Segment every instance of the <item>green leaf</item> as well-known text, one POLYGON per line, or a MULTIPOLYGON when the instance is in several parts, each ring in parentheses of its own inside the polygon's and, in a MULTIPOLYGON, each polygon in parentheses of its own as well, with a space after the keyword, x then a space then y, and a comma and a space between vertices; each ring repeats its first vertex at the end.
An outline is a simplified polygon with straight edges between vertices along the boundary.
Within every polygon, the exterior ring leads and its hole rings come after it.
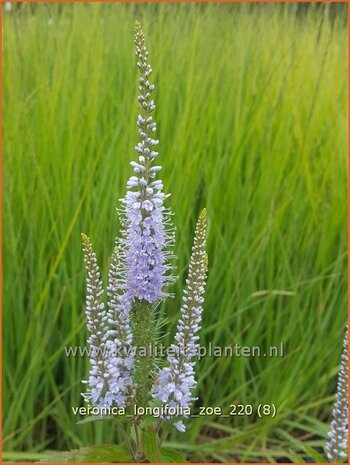
POLYGON ((84 419, 77 422, 75 423, 78 424, 83 424, 97 421, 106 420, 112 420, 116 418, 112 415, 91 415, 93 416, 89 416, 84 419))
POLYGON ((162 460, 162 462, 169 463, 187 463, 184 457, 177 451, 173 449, 163 448, 160 449, 162 460))
POLYGON ((327 461, 325 457, 320 454, 314 449, 310 446, 304 444, 303 447, 305 451, 311 458, 315 460, 316 463, 327 463, 327 461))
POLYGON ((158 439, 156 431, 150 426, 144 430, 142 435, 142 439, 144 451, 145 455, 150 462, 161 462, 161 455, 160 450, 158 444, 158 439))
POLYGON ((41 462, 72 463, 79 463, 86 462, 84 463, 121 462, 130 462, 132 461, 125 445, 124 444, 116 445, 105 444, 103 445, 99 445, 57 453, 58 454, 51 455, 39 461, 41 462))
POLYGON ((153 425, 157 425, 159 423, 159 419, 154 417, 148 416, 150 417, 147 417, 143 418, 140 424, 141 428, 144 429, 153 425))

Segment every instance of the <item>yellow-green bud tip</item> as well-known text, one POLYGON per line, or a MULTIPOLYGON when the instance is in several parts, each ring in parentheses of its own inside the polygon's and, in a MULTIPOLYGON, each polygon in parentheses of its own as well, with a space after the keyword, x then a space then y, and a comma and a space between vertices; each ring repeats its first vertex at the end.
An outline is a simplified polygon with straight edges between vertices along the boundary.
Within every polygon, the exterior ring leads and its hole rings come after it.
POLYGON ((139 32, 141 29, 141 25, 139 21, 137 20, 135 20, 134 24, 134 28, 135 32, 139 32))
POLYGON ((88 235, 84 234, 86 233, 81 233, 82 240, 84 247, 88 247, 92 244, 90 244, 90 240, 88 236, 88 235))
POLYGON ((201 210, 198 220, 197 224, 200 229, 202 229, 202 230, 206 228, 207 213, 205 208, 201 210))

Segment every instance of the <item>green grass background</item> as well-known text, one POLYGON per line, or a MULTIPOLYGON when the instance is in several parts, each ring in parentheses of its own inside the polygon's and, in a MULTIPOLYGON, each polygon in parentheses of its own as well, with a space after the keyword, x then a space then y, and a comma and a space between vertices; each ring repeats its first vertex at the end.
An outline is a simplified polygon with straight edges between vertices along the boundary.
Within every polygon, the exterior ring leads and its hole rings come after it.
POLYGON ((133 22, 136 17, 143 23, 154 71, 162 173, 177 229, 178 283, 174 288, 177 297, 164 304, 171 334, 176 322, 195 221, 201 207, 207 207, 209 219, 209 274, 202 334, 202 344, 262 346, 285 344, 287 354, 281 358, 204 358, 198 363, 199 405, 228 407, 231 403, 275 403, 279 413, 273 418, 244 417, 227 419, 207 417, 190 420, 187 434, 174 433, 168 443, 181 449, 189 460, 242 461, 301 460, 306 455, 303 445, 322 446, 327 432, 347 313, 346 247, 347 185, 347 50, 346 5, 313 7, 301 11, 297 5, 279 5, 121 4, 40 4, 14 8, 3 16, 3 275, 4 315, 3 350, 4 460, 38 460, 46 449, 64 449, 119 440, 116 429, 108 422, 78 425, 70 407, 82 404, 80 380, 88 375, 88 359, 65 357, 63 346, 85 344, 86 336, 84 312, 84 273, 80 232, 90 234, 105 272, 119 226, 115 208, 123 195, 137 138, 136 117, 137 74, 133 49, 133 22))

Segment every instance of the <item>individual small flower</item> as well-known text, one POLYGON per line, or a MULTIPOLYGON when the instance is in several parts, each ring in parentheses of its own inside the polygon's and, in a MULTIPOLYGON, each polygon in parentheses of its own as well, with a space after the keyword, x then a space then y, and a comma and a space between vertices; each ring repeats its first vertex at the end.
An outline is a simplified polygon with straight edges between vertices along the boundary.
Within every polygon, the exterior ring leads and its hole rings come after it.
POLYGON ((328 441, 325 447, 327 457, 330 462, 336 463, 347 459, 348 441, 348 329, 346 329, 343 345, 343 350, 338 378, 336 397, 336 401, 333 408, 332 417, 333 417, 328 435, 328 441))
MULTIPOLYGON (((205 250, 206 236, 206 211, 202 210, 196 228, 189 268, 189 272, 184 292, 180 318, 177 327, 175 342, 171 346, 173 355, 167 356, 168 366, 161 370, 153 390, 153 398, 174 407, 178 406, 184 408, 189 407, 194 398, 192 392, 196 384, 194 367, 195 363, 194 358, 198 350, 199 331, 201 327, 203 297, 205 288, 207 267, 207 255, 205 250)), ((173 424, 182 433, 186 429, 184 424, 181 420, 173 424)))
POLYGON ((173 256, 169 249, 173 245, 174 234, 170 219, 171 211, 164 206, 164 201, 169 196, 163 193, 163 183, 155 178, 161 167, 152 165, 159 153, 153 149, 160 142, 153 137, 157 127, 151 115, 155 108, 154 101, 151 96, 155 86, 148 81, 152 70, 148 60, 148 52, 144 44, 144 34, 139 23, 135 21, 135 40, 137 63, 140 72, 138 100, 140 104, 140 113, 137 118, 140 140, 135 149, 138 155, 138 161, 131 161, 134 173, 127 183, 127 192, 125 198, 121 200, 123 204, 122 219, 122 236, 119 242, 124 269, 124 273, 120 283, 126 294, 128 300, 138 299, 153 303, 167 296, 164 289, 174 279, 168 274, 172 267, 169 263, 173 256))
POLYGON ((109 407, 114 403, 119 406, 123 405, 125 398, 125 390, 128 385, 128 379, 115 363, 115 361, 110 355, 110 343, 109 338, 110 334, 107 322, 108 318, 102 301, 103 291, 99 268, 97 264, 97 260, 90 241, 87 235, 82 234, 84 255, 87 273, 87 286, 86 309, 87 325, 90 335, 87 341, 90 347, 90 366, 89 379, 83 382, 88 384, 88 389, 87 393, 82 394, 86 401, 90 401, 94 406, 101 407, 109 407))

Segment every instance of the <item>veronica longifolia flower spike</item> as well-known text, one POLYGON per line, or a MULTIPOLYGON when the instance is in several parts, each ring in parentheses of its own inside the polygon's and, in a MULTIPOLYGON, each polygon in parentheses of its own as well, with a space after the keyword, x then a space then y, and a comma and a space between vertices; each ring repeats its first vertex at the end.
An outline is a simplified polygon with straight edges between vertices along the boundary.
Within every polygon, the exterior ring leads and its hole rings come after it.
POLYGON ((346 329, 343 346, 343 350, 338 378, 336 397, 336 401, 333 408, 332 416, 333 418, 328 436, 328 441, 325 447, 328 460, 333 463, 343 461, 347 458, 348 440, 348 330, 346 329))
POLYGON ((109 367, 110 363, 108 353, 108 334, 107 317, 104 305, 101 301, 103 293, 102 283, 96 257, 89 239, 85 234, 82 234, 84 255, 87 273, 87 290, 86 305, 87 327, 90 333, 88 340, 90 348, 90 362, 91 366, 89 375, 89 381, 82 381, 88 384, 88 392, 83 395, 86 400, 92 402, 95 406, 104 407, 111 405, 118 391, 115 386, 115 381, 111 375, 109 367))
MULTIPOLYGON (((189 407, 191 403, 195 398, 192 394, 192 390, 196 385, 194 368, 195 364, 194 359, 198 349, 198 342, 199 337, 197 334, 201 327, 202 310, 203 298, 205 287, 207 267, 207 255, 205 249, 206 227, 206 211, 202 210, 196 228, 194 242, 189 267, 189 272, 184 293, 180 319, 178 323, 175 338, 175 343, 171 345, 173 355, 168 356, 168 367, 163 368, 160 372, 153 393, 154 398, 163 402, 171 406, 189 407)), ((181 420, 173 425, 180 431, 185 432, 185 426, 181 420)))
POLYGON ((109 370, 112 375, 113 383, 113 388, 120 394, 115 398, 117 405, 124 405, 128 393, 128 389, 132 384, 131 372, 133 365, 133 359, 131 347, 132 341, 132 337, 130 325, 130 314, 128 305, 125 305, 124 294, 120 294, 119 283, 120 267, 118 249, 116 245, 112 255, 108 278, 108 285, 107 289, 108 303, 107 319, 109 324, 113 329, 108 330, 108 334, 113 340, 109 341, 110 353, 110 357, 109 370))
POLYGON ((161 167, 155 165, 154 161, 159 154, 154 150, 158 142, 153 135, 156 130, 156 125, 151 115, 155 108, 154 102, 151 96, 154 88, 149 80, 152 70, 148 60, 148 52, 144 44, 144 34, 139 23, 135 21, 135 40, 137 63, 140 72, 138 100, 140 104, 140 112, 137 118, 140 140, 135 149, 138 154, 138 161, 131 162, 135 175, 130 178, 127 183, 128 190, 126 196, 122 201, 124 205, 122 222, 123 226, 121 244, 121 256, 124 266, 124 275, 120 281, 125 290, 125 299, 130 302, 136 299, 153 303, 166 296, 164 289, 172 279, 168 274, 170 268, 169 261, 173 256, 167 248, 173 245, 174 235, 170 220, 170 212, 163 204, 167 196, 162 192, 163 186, 162 181, 155 178, 161 167))

